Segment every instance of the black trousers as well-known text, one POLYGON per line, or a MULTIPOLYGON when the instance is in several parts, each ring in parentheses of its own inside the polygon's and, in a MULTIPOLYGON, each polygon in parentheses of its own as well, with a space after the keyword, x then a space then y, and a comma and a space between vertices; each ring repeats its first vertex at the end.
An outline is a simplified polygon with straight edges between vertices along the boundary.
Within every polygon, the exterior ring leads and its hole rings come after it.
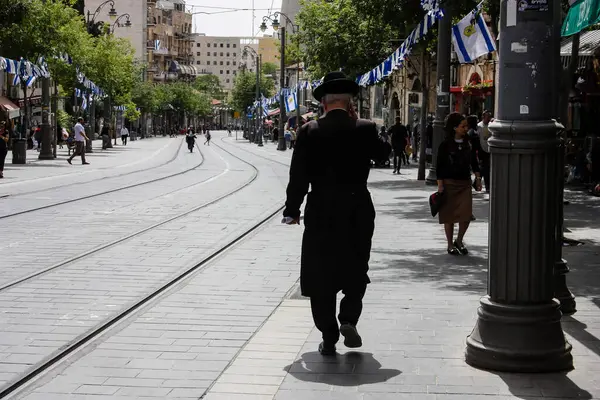
POLYGON ((481 164, 481 174, 485 184, 485 187, 486 191, 490 191, 491 186, 490 181, 490 161, 491 157, 490 154, 483 151, 479 151, 478 154, 481 164))
POLYGON ((408 157, 403 149, 393 150, 393 160, 394 170, 398 170, 399 171, 403 163, 407 165, 407 161, 408 157))
MULTIPOLYGON (((0 149, 0 171, 1 173, 4 169, 5 163, 5 159, 7 155, 8 151, 6 147, 4 149, 0 149)), ((1 138, 0 140, 2 140, 1 138)))
POLYGON ((75 150, 71 157, 68 159, 71 160, 80 154, 82 161, 82 163, 86 163, 85 152, 85 142, 81 141, 77 141, 75 150))
MULTIPOLYGON (((334 344, 338 342, 340 334, 338 322, 336 320, 337 292, 334 291, 326 293, 320 293, 319 295, 310 297, 311 307, 313 319, 316 327, 322 333, 323 341, 327 343, 334 344)), ((348 288, 342 290, 344 296, 340 303, 340 310, 338 318, 340 324, 350 324, 356 326, 361 315, 363 306, 362 300, 366 291, 367 283, 348 288)))

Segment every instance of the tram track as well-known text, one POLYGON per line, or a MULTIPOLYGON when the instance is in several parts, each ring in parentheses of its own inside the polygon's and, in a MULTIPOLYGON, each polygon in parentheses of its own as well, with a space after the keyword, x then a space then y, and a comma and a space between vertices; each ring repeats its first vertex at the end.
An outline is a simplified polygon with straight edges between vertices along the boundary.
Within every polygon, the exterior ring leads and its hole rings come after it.
MULTIPOLYGON (((118 238, 109 242, 56 263, 50 266, 4 284, 0 284, 0 293, 18 285, 28 281, 64 266, 83 259, 92 255, 139 236, 145 233, 165 225, 218 202, 233 195, 248 186, 258 178, 259 173, 258 169, 251 164, 245 161, 219 146, 218 147, 223 151, 243 162, 251 166, 254 170, 253 176, 241 185, 219 197, 206 202, 144 228, 138 230, 134 232, 118 238)), ((186 190, 192 187, 204 184, 216 178, 223 173, 212 176, 201 181, 164 194, 163 196, 171 195, 179 191, 186 190)), ((202 163, 204 162, 204 156, 202 163)))
MULTIPOLYGON (((0 220, 52 208, 75 202, 105 195, 161 181, 191 172, 202 166, 204 162, 204 158, 200 150, 200 147, 196 144, 202 158, 202 161, 196 165, 178 172, 149 180, 128 185, 88 195, 60 201, 42 206, 3 215, 0 215, 0 220)), ((2 198, 16 198, 36 193, 40 193, 62 188, 73 185, 64 185, 62 186, 56 187, 18 194, 13 196, 2 196, 2 198)), ((172 160, 168 162, 152 168, 155 169, 167 165, 175 160, 179 156, 183 143, 183 139, 181 144, 172 160)), ((111 179, 143 172, 147 172, 147 170, 142 171, 138 170, 132 172, 114 176, 109 178, 111 179)), ((104 178, 100 178, 86 183, 94 182, 104 178)))
MULTIPOLYGON (((210 265, 211 261, 228 251, 269 222, 283 210, 283 205, 273 211, 214 251, 203 257, 200 261, 178 273, 167 281, 127 306, 120 311, 81 335, 37 363, 17 378, 0 388, 0 400, 8 396, 24 389, 53 368, 64 361, 75 352, 81 350, 95 342, 97 338, 120 323, 125 321, 130 317, 137 315, 138 311, 160 297, 170 289, 193 274, 201 271, 210 265)), ((252 177, 231 191, 215 199, 181 213, 144 230, 128 235, 133 237, 199 210, 233 195, 252 184, 258 177, 260 172, 254 165, 220 146, 216 145, 222 151, 250 166, 254 171, 252 177)), ((0 292, 27 280, 51 271, 49 268, 16 282, 0 287, 0 292)), ((79 256, 77 259, 82 259, 94 253, 89 252, 89 254, 79 256)), ((111 246, 107 245, 102 249, 93 249, 95 253, 111 246)), ((55 269, 66 264, 50 267, 55 269)))
MULTIPOLYGON (((103 177, 87 181, 84 183, 96 182, 105 179, 112 179, 144 172, 165 166, 176 160, 181 150, 182 141, 173 156, 167 161, 158 165, 151 167, 148 169, 137 170, 107 177, 103 177)), ((17 197, 44 192, 56 189, 66 188, 80 184, 79 182, 75 183, 70 183, 62 185, 53 186, 48 188, 33 190, 12 195, 8 194, 0 196, 0 198, 11 197, 17 197)), ((29 182, 39 180, 36 178, 32 178, 19 181, 18 183, 29 182)), ((95 170, 99 171, 111 169, 111 167, 102 167, 95 170)), ((141 162, 136 162, 124 165, 125 166, 136 164, 141 162)), ((52 178, 54 177, 45 177, 41 180, 52 178)), ((65 174, 64 176, 75 175, 73 174, 65 174)), ((4 186, 0 185, 0 189, 4 186)), ((158 153, 156 152, 152 154, 158 153)))

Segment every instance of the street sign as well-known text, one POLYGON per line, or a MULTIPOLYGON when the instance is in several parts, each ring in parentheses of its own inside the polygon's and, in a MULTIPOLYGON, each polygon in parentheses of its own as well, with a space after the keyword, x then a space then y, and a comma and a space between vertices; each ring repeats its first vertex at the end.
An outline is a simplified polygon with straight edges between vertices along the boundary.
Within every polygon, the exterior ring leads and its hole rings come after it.
POLYGON ((578 33, 589 26, 600 22, 600 0, 579 0, 572 5, 563 24, 561 36, 566 37, 578 33))
POLYGON ((234 118, 240 118, 240 112, 236 111, 234 113, 234 118))

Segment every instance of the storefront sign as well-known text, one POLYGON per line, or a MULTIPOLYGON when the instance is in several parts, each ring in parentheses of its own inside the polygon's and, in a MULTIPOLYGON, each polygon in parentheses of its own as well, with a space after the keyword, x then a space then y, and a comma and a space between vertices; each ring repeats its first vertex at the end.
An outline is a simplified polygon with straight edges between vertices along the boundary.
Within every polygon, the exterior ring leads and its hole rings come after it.
POLYGON ((592 25, 596 24, 600 22, 600 0, 579 0, 572 5, 563 24, 561 35, 564 37, 573 35, 592 25))

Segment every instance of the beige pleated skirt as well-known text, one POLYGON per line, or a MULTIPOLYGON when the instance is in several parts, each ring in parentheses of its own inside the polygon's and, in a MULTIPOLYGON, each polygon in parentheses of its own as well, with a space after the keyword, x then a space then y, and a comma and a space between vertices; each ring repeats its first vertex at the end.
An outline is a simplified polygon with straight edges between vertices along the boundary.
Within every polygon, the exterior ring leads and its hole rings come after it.
POLYGON ((472 213, 472 184, 471 180, 459 180, 445 179, 444 182, 445 200, 439 212, 439 224, 467 222, 471 221, 472 213))

